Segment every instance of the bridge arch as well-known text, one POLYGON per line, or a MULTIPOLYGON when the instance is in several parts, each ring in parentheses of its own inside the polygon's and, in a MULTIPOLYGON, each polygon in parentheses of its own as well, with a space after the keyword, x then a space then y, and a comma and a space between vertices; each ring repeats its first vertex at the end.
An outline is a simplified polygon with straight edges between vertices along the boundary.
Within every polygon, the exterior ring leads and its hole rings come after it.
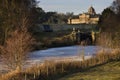
POLYGON ((73 41, 74 41, 82 45, 87 45, 94 44, 95 43, 96 35, 95 36, 96 33, 94 31, 90 32, 81 32, 79 29, 77 30, 76 31, 74 27, 72 32, 73 33, 71 33, 73 37, 73 41))

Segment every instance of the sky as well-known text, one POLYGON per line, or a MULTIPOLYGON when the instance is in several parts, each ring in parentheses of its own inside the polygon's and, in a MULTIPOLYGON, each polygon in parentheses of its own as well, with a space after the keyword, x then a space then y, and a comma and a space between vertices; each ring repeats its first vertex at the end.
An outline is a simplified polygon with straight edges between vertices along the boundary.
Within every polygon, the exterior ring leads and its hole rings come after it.
POLYGON ((60 13, 73 12, 75 14, 79 14, 85 12, 87 12, 89 7, 92 6, 95 8, 96 12, 97 13, 101 13, 104 9, 112 4, 113 0, 37 0, 41 2, 37 5, 40 7, 46 12, 53 11, 60 13))

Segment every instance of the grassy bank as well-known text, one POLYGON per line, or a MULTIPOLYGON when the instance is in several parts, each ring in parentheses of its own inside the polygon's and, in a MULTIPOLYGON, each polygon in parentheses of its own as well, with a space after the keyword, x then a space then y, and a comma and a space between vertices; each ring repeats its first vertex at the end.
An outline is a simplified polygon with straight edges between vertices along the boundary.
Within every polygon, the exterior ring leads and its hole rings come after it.
POLYGON ((34 34, 33 35, 36 40, 37 43, 34 45, 35 50, 46 49, 47 48, 56 47, 60 47, 74 45, 75 44, 71 38, 69 34, 73 31, 70 30, 66 30, 68 31, 64 31, 50 32, 34 32, 34 34))
POLYGON ((76 73, 71 75, 66 76, 60 79, 57 80, 120 80, 120 61, 115 61, 113 62, 107 63, 107 64, 95 67, 90 69, 83 72, 76 73))

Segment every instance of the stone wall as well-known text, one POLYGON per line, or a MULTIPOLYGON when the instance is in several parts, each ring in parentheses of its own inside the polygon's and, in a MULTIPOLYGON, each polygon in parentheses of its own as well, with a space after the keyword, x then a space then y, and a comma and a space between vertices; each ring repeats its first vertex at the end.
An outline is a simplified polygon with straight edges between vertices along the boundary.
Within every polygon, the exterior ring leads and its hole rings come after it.
MULTIPOLYGON (((88 24, 50 24, 49 26, 51 30, 56 31, 61 31, 68 30, 72 30, 74 28, 79 28, 81 30, 85 29, 83 30, 87 29, 85 30, 92 30, 98 25, 88 24)), ((43 24, 39 24, 36 28, 35 30, 39 32, 41 31, 45 31, 44 26, 43 24)))

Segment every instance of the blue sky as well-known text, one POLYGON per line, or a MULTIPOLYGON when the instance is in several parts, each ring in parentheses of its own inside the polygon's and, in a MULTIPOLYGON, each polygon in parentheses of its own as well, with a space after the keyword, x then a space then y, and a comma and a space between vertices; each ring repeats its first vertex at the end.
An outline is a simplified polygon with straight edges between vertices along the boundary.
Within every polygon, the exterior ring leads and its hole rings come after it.
POLYGON ((101 13, 104 9, 112 4, 113 0, 37 0, 40 1, 39 6, 44 10, 47 12, 50 11, 55 11, 59 13, 74 12, 72 13, 77 14, 81 13, 86 12, 91 5, 95 8, 96 12, 97 13, 101 13))

